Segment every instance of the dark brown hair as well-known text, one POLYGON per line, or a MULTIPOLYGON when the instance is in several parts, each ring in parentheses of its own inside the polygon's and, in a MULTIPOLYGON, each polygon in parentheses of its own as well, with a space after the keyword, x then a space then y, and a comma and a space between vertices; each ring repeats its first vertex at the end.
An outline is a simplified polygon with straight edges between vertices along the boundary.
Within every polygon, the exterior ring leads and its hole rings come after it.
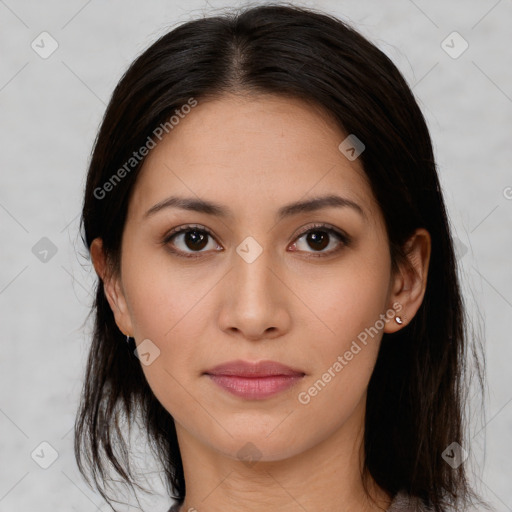
MULTIPOLYGON (((112 269, 119 271, 121 241, 130 196, 143 161, 132 167, 102 198, 98 192, 155 130, 192 97, 198 100, 230 93, 274 94, 301 99, 317 106, 335 119, 343 133, 356 135, 366 146, 359 158, 385 219, 393 268, 405 260, 404 243, 416 228, 423 227, 431 234, 432 248, 427 286, 421 307, 407 326, 392 335, 385 333, 368 390, 365 426, 365 468, 380 486, 393 495, 401 490, 418 497, 438 512, 452 505, 458 510, 475 495, 468 482, 464 463, 454 470, 442 457, 442 452, 454 441, 464 446, 465 365, 469 342, 451 235, 435 164, 429 133, 423 116, 410 89, 393 63, 375 46, 337 18, 313 10, 285 5, 266 5, 186 22, 161 37, 133 62, 116 87, 106 111, 95 144, 88 173, 82 216, 83 240, 88 250, 94 238, 100 237, 112 269)), ((155 456, 162 466, 169 493, 182 504, 186 491, 182 463, 173 418, 158 402, 145 379, 140 363, 117 327, 105 295, 102 281, 98 281, 94 305, 94 330, 75 430, 75 454, 81 473, 87 478, 90 473, 102 496, 110 502, 104 487, 110 468, 134 489, 137 485, 131 469, 129 449, 119 424, 123 416, 132 422, 139 413, 155 456)), ((482 383, 483 369, 477 360, 478 377, 482 383)))

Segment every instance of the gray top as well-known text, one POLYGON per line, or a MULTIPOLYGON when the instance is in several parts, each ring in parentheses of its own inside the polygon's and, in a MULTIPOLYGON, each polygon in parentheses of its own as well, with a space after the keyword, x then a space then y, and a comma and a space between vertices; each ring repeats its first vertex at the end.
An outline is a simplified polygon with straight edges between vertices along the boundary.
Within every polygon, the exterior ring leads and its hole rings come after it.
MULTIPOLYGON (((431 510, 423 505, 420 499, 415 497, 411 497, 404 493, 400 491, 395 497, 386 512, 428 512, 431 510)), ((184 510, 180 511, 178 503, 170 508, 168 512, 187 512, 184 510)))
POLYGON ((420 499, 416 497, 410 496, 403 492, 399 492, 395 497, 389 507, 387 512, 431 512, 432 508, 427 508, 420 499))

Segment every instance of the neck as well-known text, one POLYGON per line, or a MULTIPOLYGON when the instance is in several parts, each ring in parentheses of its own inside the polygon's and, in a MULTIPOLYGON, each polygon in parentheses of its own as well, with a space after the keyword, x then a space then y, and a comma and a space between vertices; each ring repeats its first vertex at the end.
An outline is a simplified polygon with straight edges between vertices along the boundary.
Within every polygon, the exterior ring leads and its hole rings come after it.
POLYGON ((249 453, 254 449, 255 456, 252 462, 236 458, 227 456, 198 441, 176 421, 176 427, 182 457, 186 486, 186 498, 179 512, 269 512, 298 512, 296 510, 346 512, 356 510, 363 512, 386 511, 392 498, 370 478, 366 477, 366 491, 361 474, 363 464, 363 429, 346 424, 327 439, 303 452, 278 460, 267 460, 254 446, 243 441, 239 443, 249 453))

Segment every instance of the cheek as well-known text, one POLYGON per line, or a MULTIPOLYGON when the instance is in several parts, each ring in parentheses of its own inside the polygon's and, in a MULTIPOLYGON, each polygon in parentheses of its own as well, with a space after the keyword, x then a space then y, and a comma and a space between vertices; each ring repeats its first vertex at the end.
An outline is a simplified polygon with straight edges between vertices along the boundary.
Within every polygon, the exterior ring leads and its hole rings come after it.
POLYGON ((313 372, 301 388, 302 395, 298 397, 298 402, 306 407, 319 408, 324 416, 336 422, 346 418, 363 397, 374 367, 380 344, 384 322, 381 316, 386 312, 389 278, 389 261, 385 258, 367 259, 360 255, 356 258, 346 259, 342 265, 329 276, 320 270, 308 273, 308 279, 303 278, 297 284, 304 300, 308 307, 308 312, 301 327, 306 333, 305 339, 309 341, 309 346, 304 347, 313 372), (338 406, 334 408, 329 406, 334 403, 338 406))
POLYGON ((192 266, 187 267, 169 264, 169 255, 144 253, 127 249, 127 255, 123 263, 123 285, 136 340, 138 344, 147 339, 156 347, 155 351, 158 355, 150 365, 142 365, 142 369, 150 386, 157 397, 168 410, 187 409, 186 402, 190 397, 182 388, 188 389, 190 384, 202 368, 201 349, 208 320, 208 312, 212 310, 211 293, 218 278, 208 273, 206 267, 192 266))
MULTIPOLYGON (((296 276, 294 286, 307 308, 308 325, 314 320, 320 339, 314 346, 319 348, 325 347, 327 351, 342 350, 361 333, 374 326, 386 308, 390 283, 389 260, 385 257, 366 257, 359 251, 349 255, 337 265, 327 270, 316 267, 296 276)), ((376 326, 382 330, 382 326, 380 321, 376 326)))
POLYGON ((136 250, 136 243, 127 246, 122 270, 125 293, 135 332, 139 338, 149 338, 160 344, 164 344, 173 339, 185 324, 189 328, 195 324, 190 319, 198 319, 197 311, 201 306, 201 302, 213 285, 214 279, 205 266, 191 264, 180 265, 162 248, 145 248, 143 241, 136 250))

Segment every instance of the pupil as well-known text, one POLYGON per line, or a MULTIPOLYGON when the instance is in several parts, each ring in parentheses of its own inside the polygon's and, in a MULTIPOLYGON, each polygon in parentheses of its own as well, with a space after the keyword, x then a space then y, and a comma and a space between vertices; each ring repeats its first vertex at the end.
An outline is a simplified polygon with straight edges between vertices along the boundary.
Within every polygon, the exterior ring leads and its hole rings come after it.
POLYGON ((203 249, 206 245, 206 234, 196 230, 190 231, 185 234, 185 242, 189 249, 203 249), (190 247, 189 242, 192 242, 190 247))
POLYGON ((317 231, 319 232, 311 232, 308 236, 308 243, 313 241, 313 244, 318 244, 320 241, 320 246, 314 247, 312 248, 320 249, 320 250, 326 247, 328 244, 326 233, 321 231, 317 231), (320 232, 320 237, 319 235, 320 232))

